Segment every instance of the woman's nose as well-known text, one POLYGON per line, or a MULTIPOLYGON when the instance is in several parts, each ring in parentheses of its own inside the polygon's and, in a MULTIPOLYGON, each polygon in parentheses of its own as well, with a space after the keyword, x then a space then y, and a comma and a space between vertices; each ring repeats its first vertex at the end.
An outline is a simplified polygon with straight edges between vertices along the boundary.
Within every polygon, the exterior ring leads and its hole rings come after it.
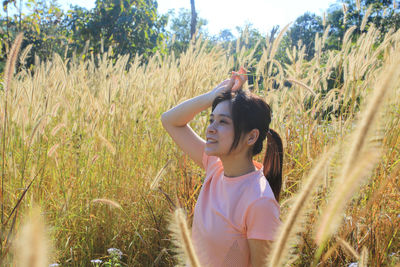
POLYGON ((209 133, 215 133, 216 131, 213 125, 213 124, 212 122, 209 126, 208 124, 207 131, 209 133))

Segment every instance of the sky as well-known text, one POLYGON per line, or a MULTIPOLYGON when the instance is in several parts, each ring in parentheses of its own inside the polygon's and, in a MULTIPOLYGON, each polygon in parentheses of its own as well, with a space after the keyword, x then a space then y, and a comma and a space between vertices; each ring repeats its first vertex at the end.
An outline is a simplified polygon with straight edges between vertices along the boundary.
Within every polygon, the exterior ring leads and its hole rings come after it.
MULTIPOLYGON (((207 29, 209 33, 213 35, 217 34, 224 29, 229 29, 236 35, 236 26, 243 26, 247 23, 250 23, 261 32, 265 34, 271 30, 274 25, 278 25, 282 28, 289 23, 295 21, 296 18, 308 11, 322 16, 324 12, 328 9, 330 5, 336 3, 336 0, 246 0, 242 1, 234 0, 195 0, 196 10, 199 16, 208 21, 207 29)), ((168 10, 175 9, 177 14, 180 8, 190 9, 190 0, 158 0, 158 10, 160 14, 167 13, 168 10)), ((59 2, 64 9, 68 9, 70 4, 81 6, 89 9, 93 8, 95 4, 95 0, 59 0, 59 2)))

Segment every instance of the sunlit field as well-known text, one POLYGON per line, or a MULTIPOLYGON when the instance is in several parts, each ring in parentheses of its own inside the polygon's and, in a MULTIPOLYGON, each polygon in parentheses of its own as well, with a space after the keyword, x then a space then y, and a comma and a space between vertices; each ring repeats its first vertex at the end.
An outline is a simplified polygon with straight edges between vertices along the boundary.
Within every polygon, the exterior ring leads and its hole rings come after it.
MULTIPOLYGON (((234 57, 221 47, 210 48, 200 39, 179 57, 154 55, 145 65, 138 56, 130 61, 127 55, 114 60, 106 53, 84 58, 78 55, 66 61, 56 53, 50 62, 42 62, 37 57, 33 70, 23 67, 30 48, 9 58, 9 66, 3 77, 4 85, 0 91, 0 109, 2 209, 2 259, 4 266, 19 263, 23 266, 47 266, 55 262, 63 266, 134 266, 172 266, 178 263, 169 225, 176 223, 170 220, 176 208, 181 207, 186 211, 187 222, 190 227, 196 201, 205 173, 182 153, 163 129, 160 119, 162 113, 182 101, 210 90, 240 66, 245 66, 254 77, 253 84, 244 86, 264 98, 273 110, 272 128, 278 131, 284 143, 283 193, 280 201, 283 226, 270 257, 271 266, 347 266, 358 261, 358 266, 400 266, 400 93, 400 32, 390 32, 384 37, 372 26, 355 41, 351 38, 354 27, 346 32, 341 51, 324 50, 327 33, 316 38, 315 58, 305 61, 305 50, 289 49, 285 51, 290 61, 286 66, 275 60, 284 29, 273 43, 268 43, 260 60, 254 60, 253 51, 245 50, 240 42, 233 49, 238 56, 234 57), (13 62, 20 62, 19 71, 12 75, 13 62), (44 265, 31 265, 33 260, 41 261, 44 265)), ((204 136, 210 110, 196 117, 190 126, 204 136)))

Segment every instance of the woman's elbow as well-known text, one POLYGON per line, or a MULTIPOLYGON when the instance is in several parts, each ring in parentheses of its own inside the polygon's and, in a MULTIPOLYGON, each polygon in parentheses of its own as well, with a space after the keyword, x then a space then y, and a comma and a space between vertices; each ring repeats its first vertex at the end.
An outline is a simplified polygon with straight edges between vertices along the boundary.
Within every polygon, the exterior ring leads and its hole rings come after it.
POLYGON ((161 118, 161 122, 164 128, 166 128, 168 125, 168 114, 169 113, 165 112, 163 114, 162 112, 161 118))

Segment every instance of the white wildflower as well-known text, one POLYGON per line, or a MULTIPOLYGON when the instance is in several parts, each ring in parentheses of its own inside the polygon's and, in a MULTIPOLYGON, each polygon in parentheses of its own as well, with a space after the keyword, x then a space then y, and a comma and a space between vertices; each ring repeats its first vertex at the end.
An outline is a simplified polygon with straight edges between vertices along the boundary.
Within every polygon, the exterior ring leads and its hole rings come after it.
POLYGON ((110 248, 106 250, 108 251, 107 252, 112 256, 117 256, 120 260, 123 254, 122 251, 116 248, 110 248))
POLYGON ((102 262, 103 261, 99 259, 98 259, 91 260, 91 263, 96 264, 101 264, 102 262))

